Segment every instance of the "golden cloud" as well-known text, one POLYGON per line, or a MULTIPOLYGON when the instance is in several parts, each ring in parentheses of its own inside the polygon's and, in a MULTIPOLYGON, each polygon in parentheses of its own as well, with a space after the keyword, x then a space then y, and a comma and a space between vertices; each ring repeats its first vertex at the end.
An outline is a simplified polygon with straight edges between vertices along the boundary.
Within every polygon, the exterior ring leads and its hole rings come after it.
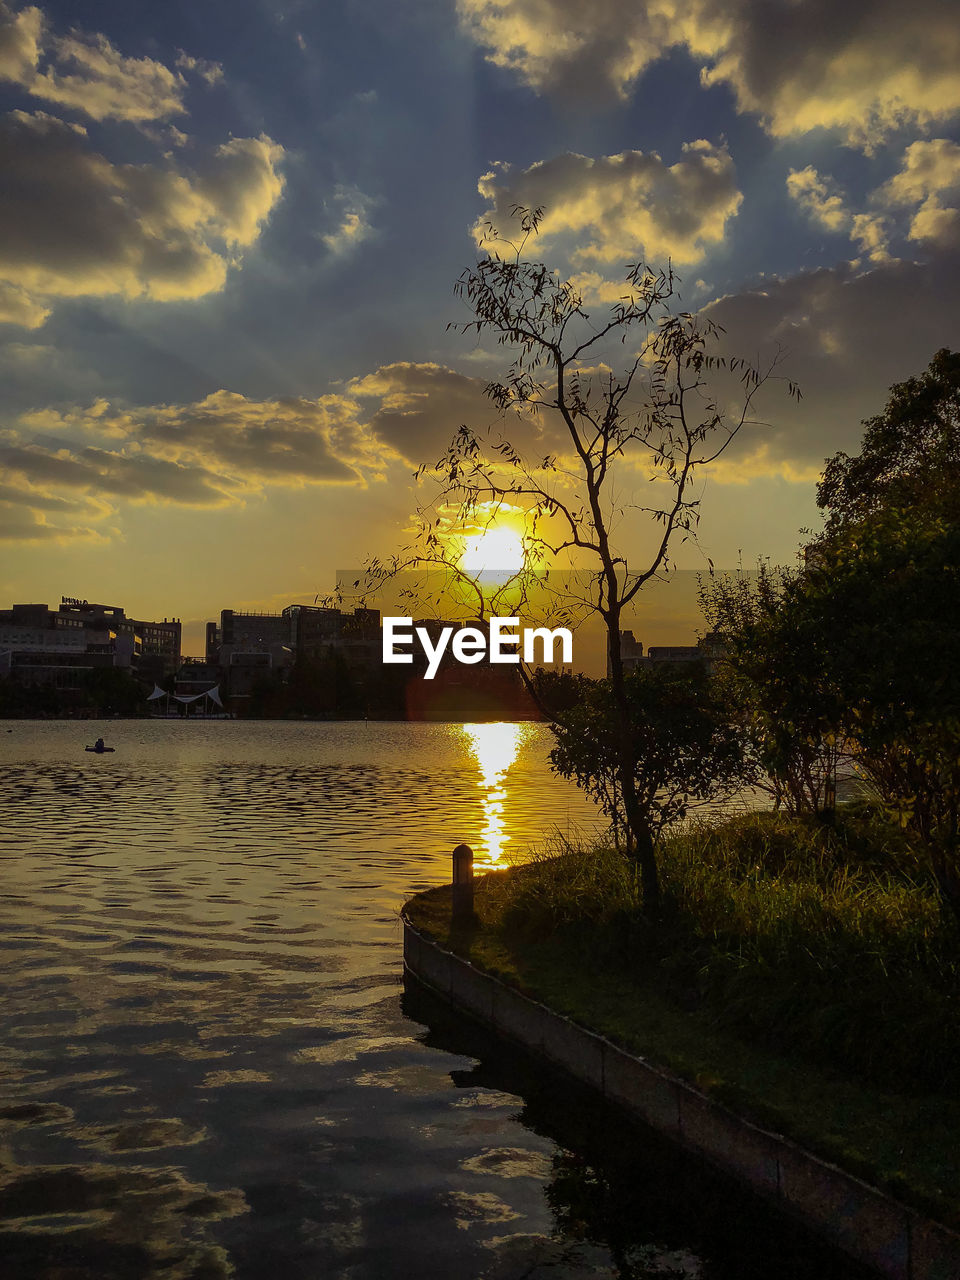
POLYGON ((537 91, 625 99, 638 77, 671 41, 671 15, 651 6, 628 4, 621 0, 596 0, 588 8, 578 0, 457 0, 457 10, 465 30, 485 49, 490 62, 515 73, 537 91))
POLYGON ((838 129, 850 143, 870 148, 903 124, 926 126, 960 111, 960 30, 952 0, 919 0, 905 8, 898 0, 816 0, 771 6, 766 0, 666 0, 652 7, 625 0, 602 0, 587 7, 576 0, 457 0, 462 25, 494 64, 511 70, 538 92, 626 98, 645 69, 672 48, 683 46, 700 65, 704 85, 727 84, 741 112, 756 113, 770 133, 781 138, 821 127, 838 129))
POLYGON ((888 247, 889 229, 884 218, 872 213, 855 213, 847 206, 844 196, 832 178, 821 176, 814 167, 809 165, 801 170, 790 169, 786 181, 787 191, 811 219, 832 232, 846 232, 872 262, 883 262, 889 259, 888 247))
POLYGON ((43 15, 37 7, 29 7, 15 14, 4 4, 0 3, 0 79, 22 84, 29 83, 35 74, 39 61, 44 29, 43 15))
POLYGON ((378 461, 357 419, 358 404, 348 397, 330 395, 313 400, 296 397, 257 402, 223 389, 193 404, 181 406, 150 406, 117 413, 100 404, 77 425, 115 438, 119 436, 181 465, 201 465, 230 476, 232 489, 257 487, 265 483, 301 485, 307 483, 362 484, 358 465, 373 467, 378 461))
POLYGON ((48 301, 59 297, 120 295, 165 300, 200 297, 221 288, 238 249, 252 245, 281 194, 283 183, 278 166, 284 151, 268 137, 235 139, 200 157, 194 168, 178 167, 169 159, 158 165, 115 165, 92 148, 84 130, 47 114, 15 111, 0 119, 0 162, 4 170, 5 198, 0 213, 0 284, 28 293, 26 317, 34 319, 48 301), (64 207, 72 211, 69 220, 62 217, 64 207))
POLYGON ((875 193, 881 201, 891 207, 914 207, 908 235, 911 240, 932 242, 936 246, 948 248, 960 247, 960 145, 948 139, 939 138, 926 141, 916 141, 907 148, 900 171, 875 193))
POLYGON ((569 237, 573 259, 620 263, 643 255, 694 263, 704 256, 707 246, 722 241, 727 220, 735 215, 743 198, 737 188, 733 163, 726 149, 700 140, 683 144, 683 159, 668 167, 656 152, 628 151, 595 159, 569 152, 518 171, 505 164, 481 177, 477 188, 490 203, 473 230, 478 241, 489 221, 499 229, 509 231, 515 223, 510 211, 514 205, 546 209, 539 233, 546 240, 569 237))
MULTIPOLYGON (((0 78, 17 83, 31 95, 63 108, 80 112, 97 121, 110 119, 140 122, 164 119, 183 112, 184 77, 154 59, 124 57, 104 35, 73 31, 69 36, 56 36, 49 31, 42 11, 34 6, 14 13, 6 4, 0 3, 0 78)), ((209 80, 214 65, 182 55, 177 64, 195 70, 209 80)))
POLYGON ((172 504, 212 509, 242 503, 270 487, 302 487, 308 485, 362 485, 382 475, 386 466, 400 459, 361 419, 359 401, 344 394, 259 401, 222 389, 193 404, 117 408, 101 398, 86 407, 65 411, 42 407, 19 416, 15 428, 0 434, 0 502, 23 509, 15 520, 10 517, 8 537, 18 528, 33 540, 60 536, 52 520, 78 511, 94 523, 114 514, 120 502, 172 504), (37 533, 39 524, 51 531, 37 533))
POLYGON ((851 216, 845 205, 842 197, 832 180, 823 178, 814 167, 809 165, 801 170, 790 169, 786 182, 788 194, 813 218, 828 230, 836 231, 845 229, 849 225, 851 216))
POLYGON ((34 329, 42 325, 50 313, 50 309, 34 298, 24 289, 0 281, 0 323, 8 323, 17 325, 23 328, 34 329))

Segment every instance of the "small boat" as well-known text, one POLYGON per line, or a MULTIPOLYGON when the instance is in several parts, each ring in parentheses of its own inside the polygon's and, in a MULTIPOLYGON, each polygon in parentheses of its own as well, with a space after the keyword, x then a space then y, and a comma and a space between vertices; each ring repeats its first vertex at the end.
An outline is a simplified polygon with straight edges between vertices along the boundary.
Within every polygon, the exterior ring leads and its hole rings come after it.
POLYGON ((106 746, 101 743, 93 746, 86 746, 85 751, 99 754, 115 752, 115 748, 106 746))

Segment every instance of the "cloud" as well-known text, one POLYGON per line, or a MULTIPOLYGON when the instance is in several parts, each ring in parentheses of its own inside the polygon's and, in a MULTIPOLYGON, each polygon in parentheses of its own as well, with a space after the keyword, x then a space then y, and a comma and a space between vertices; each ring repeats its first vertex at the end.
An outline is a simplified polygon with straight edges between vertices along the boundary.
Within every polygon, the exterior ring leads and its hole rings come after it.
POLYGON ((169 300, 200 297, 223 287, 228 268, 239 260, 238 250, 253 244, 281 193, 284 184, 278 168, 283 150, 269 138, 237 138, 200 157, 192 170, 167 160, 157 165, 115 165, 92 147, 84 129, 44 113, 14 112, 0 118, 0 164, 4 173, 5 196, 0 208, 0 284, 29 294, 25 314, 34 321, 50 300, 62 297, 115 295, 169 300))
POLYGON ((809 165, 801 170, 790 169, 786 182, 788 193, 813 219, 829 230, 838 231, 846 229, 850 225, 851 215, 845 206, 843 198, 831 179, 823 179, 814 167, 809 165))
POLYGON ((48 343, 8 341, 0 344, 0 384, 3 388, 3 397, 0 406, 0 424, 14 421, 18 414, 30 411, 39 403, 46 405, 88 403, 103 391, 103 375, 81 351, 48 343))
MULTIPOLYGON (((82 541, 107 542, 103 534, 89 526, 51 525, 40 511, 30 510, 18 501, 7 502, 0 496, 0 542, 33 543, 51 542, 61 544, 82 541)), ((4 491, 0 485, 0 494, 4 491)))
POLYGON ((737 188, 733 163, 726 149, 701 140, 683 144, 683 159, 668 167, 656 152, 628 151, 595 159, 570 152, 516 171, 506 164, 482 176, 477 186, 480 192, 490 203, 473 230, 479 240, 485 223, 491 221, 501 230, 515 224, 509 212, 513 205, 546 209, 540 231, 541 237, 569 236, 575 244, 571 255, 577 260, 622 262, 642 254, 655 258, 670 256, 682 262, 697 262, 704 256, 707 246, 722 241, 727 220, 736 214, 743 197, 737 188))
POLYGON ((811 166, 788 172, 787 185, 789 193, 814 221, 834 232, 846 232, 874 262, 883 262, 889 257, 888 245, 895 232, 904 240, 924 243, 935 249, 960 248, 960 145, 951 140, 939 138, 913 142, 904 153, 899 171, 868 195, 869 210, 857 213, 847 206, 845 197, 831 178, 822 176, 811 166))
POLYGON ((24 289, 0 281, 0 323, 10 323, 29 329, 35 329, 41 326, 50 314, 50 309, 29 295, 24 289))
POLYGON ((596 271, 584 271, 571 274, 568 278, 569 283, 578 291, 585 305, 612 305, 631 295, 629 288, 624 280, 609 280, 596 271))
MULTIPOLYGON (((76 511, 95 522, 114 514, 118 503, 164 503, 204 508, 239 505, 271 486, 362 485, 383 472, 385 462, 398 458, 360 421, 358 400, 336 393, 313 400, 298 398, 255 401, 222 389, 193 404, 116 408, 101 399, 86 407, 61 412, 47 407, 20 415, 13 428, 0 435, 0 503, 31 509, 41 522, 76 511)), ((55 535, 31 533, 31 538, 55 535)))
POLYGON ((569 93, 582 96, 625 98, 640 74, 672 41, 671 17, 653 10, 653 6, 633 4, 623 0, 597 0, 587 8, 578 0, 457 0, 457 9, 465 29, 485 50, 490 63, 512 71, 538 92, 569 93))
POLYGON ((322 235, 322 241, 336 257, 346 256, 376 233, 369 219, 369 210, 377 201, 356 188, 337 185, 332 201, 338 206, 339 224, 335 231, 322 235))
POLYGON ((901 170, 879 189, 876 195, 881 202, 892 208, 913 208, 908 235, 911 240, 924 241, 943 248, 960 248, 960 145, 948 139, 939 138, 927 141, 916 141, 906 149, 901 170))
POLYGON ((710 16, 695 20, 688 47, 705 60, 704 84, 728 83, 741 111, 757 112, 773 136, 784 137, 822 127, 837 129, 851 142, 869 149, 895 130, 908 125, 925 127, 960 111, 960 32, 951 0, 920 0, 906 7, 897 0, 851 0, 839 6, 827 0, 777 6, 776 22, 770 22, 770 6, 761 0, 742 0, 733 9, 727 26, 722 21, 726 7, 716 0, 701 11, 710 16))
POLYGON ((654 6, 626 0, 602 0, 585 8, 578 0, 457 0, 462 24, 494 64, 511 70, 538 92, 627 98, 644 70, 673 47, 684 47, 700 66, 703 85, 727 84, 740 111, 755 113, 773 136, 784 137, 823 127, 836 129, 853 144, 870 148, 896 128, 911 124, 925 127, 960 112, 960 30, 952 0, 920 0, 906 7, 897 0, 804 0, 803 4, 750 0, 666 0, 654 6))
POLYGON ((231 475, 233 485, 252 487, 267 483, 295 484, 312 483, 362 483, 357 466, 375 464, 357 418, 357 403, 346 396, 330 395, 313 400, 300 398, 252 401, 239 394, 221 389, 195 404, 180 406, 149 406, 118 413, 102 407, 88 417, 87 427, 114 437, 124 437, 182 464, 202 465, 231 475))
POLYGON ((812 220, 832 232, 845 232, 872 261, 879 262, 887 260, 889 232, 885 219, 872 213, 855 213, 847 207, 844 195, 832 178, 821 176, 812 165, 800 170, 790 169, 786 182, 788 192, 812 220))
POLYGON ((189 55, 180 49, 176 61, 176 66, 197 75, 211 86, 221 82, 225 76, 222 64, 189 55))
POLYGON ((220 506, 229 501, 231 495, 225 481, 200 467, 187 467, 146 455, 128 455, 91 446, 78 448, 66 442, 21 444, 11 441, 0 445, 0 471, 8 485, 16 476, 48 493, 50 489, 64 488, 97 495, 141 501, 170 501, 189 506, 220 506))
POLYGON ((4 4, 0 3, 0 79, 25 84, 32 80, 38 66, 44 30, 43 13, 36 7, 27 8, 15 14, 4 4))
POLYGON ((392 450, 412 464, 433 463, 445 450, 462 423, 479 432, 499 422, 498 410, 484 393, 487 380, 468 376, 434 363, 397 362, 380 368, 376 372, 348 383, 348 392, 360 400, 376 399, 380 403, 366 419, 368 430, 392 450))
POLYGON ((178 405, 113 406, 103 398, 73 409, 38 408, 20 415, 0 437, 0 501, 29 508, 46 521, 80 509, 91 520, 103 520, 123 502, 159 502, 210 508, 241 504, 273 487, 297 488, 309 485, 363 485, 384 477, 390 468, 434 460, 445 448, 463 420, 478 429, 500 420, 497 411, 483 393, 485 382, 432 363, 388 365, 325 396, 254 400, 222 388, 197 402, 178 405))
MULTIPOLYGON (((41 11, 34 6, 15 13, 5 4, 0 3, 0 78, 17 83, 32 96, 99 121, 110 119, 138 122, 164 119, 184 112, 183 94, 187 84, 183 77, 155 59, 124 57, 103 34, 88 34, 75 30, 65 37, 52 34, 41 11)), ((178 63, 212 81, 218 65, 181 54, 178 63)))
POLYGON ((792 480, 806 475, 839 449, 856 452, 862 436, 861 420, 882 410, 890 384, 923 371, 938 348, 950 343, 955 332, 956 299, 960 281, 960 254, 947 252, 920 263, 890 259, 865 270, 853 262, 764 283, 763 287, 720 298, 705 309, 709 317, 724 327, 723 349, 730 354, 770 356, 778 343, 786 354, 779 373, 799 382, 804 399, 796 405, 776 383, 762 393, 758 411, 772 426, 747 429, 726 462, 727 478, 776 473, 792 480))
POLYGON ((151 58, 124 58, 103 35, 85 36, 72 35, 53 40, 52 51, 57 64, 35 76, 24 86, 31 95, 58 106, 81 112, 98 121, 110 119, 138 122, 160 119, 184 112, 182 97, 185 84, 182 77, 151 58))

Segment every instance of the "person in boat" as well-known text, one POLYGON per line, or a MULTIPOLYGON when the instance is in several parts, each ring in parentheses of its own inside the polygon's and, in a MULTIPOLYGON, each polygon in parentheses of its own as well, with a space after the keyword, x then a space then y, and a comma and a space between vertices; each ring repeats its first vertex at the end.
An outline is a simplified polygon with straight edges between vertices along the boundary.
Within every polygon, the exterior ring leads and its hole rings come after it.
POLYGON ((96 740, 94 746, 94 750, 100 752, 105 751, 105 744, 104 739, 101 737, 96 740))

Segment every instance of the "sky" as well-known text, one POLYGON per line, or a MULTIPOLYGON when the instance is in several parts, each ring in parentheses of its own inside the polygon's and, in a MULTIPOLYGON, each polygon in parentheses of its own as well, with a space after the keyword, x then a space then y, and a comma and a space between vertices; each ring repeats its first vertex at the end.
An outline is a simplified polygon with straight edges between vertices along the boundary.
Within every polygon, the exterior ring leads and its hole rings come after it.
MULTIPOLYGON (((72 596, 122 606, 135 618, 182 617, 187 653, 202 653, 202 624, 225 608, 273 610, 332 591, 337 572, 398 547, 416 504, 415 467, 436 459, 459 424, 482 425, 496 417, 483 387, 504 371, 503 349, 446 327, 470 318, 452 285, 477 258, 478 228, 518 204, 545 208, 536 254, 576 283, 598 315, 618 293, 628 262, 673 263, 683 306, 723 325, 726 349, 763 361, 782 348, 781 373, 801 384, 799 404, 772 386, 759 416, 701 485, 700 546, 678 551, 681 568, 792 560, 806 530, 819 526, 814 485, 828 455, 858 449, 863 419, 882 410, 890 384, 924 370, 937 348, 958 346, 960 263, 960 28, 953 0, 655 0, 346 0, 336 4, 251 0, 150 3, 104 1, 22 7, 0 3, 0 545, 0 606, 72 596)), ((640 635, 650 644, 688 639, 679 620, 640 635)), ((628 556, 642 530, 619 529, 628 556)))

